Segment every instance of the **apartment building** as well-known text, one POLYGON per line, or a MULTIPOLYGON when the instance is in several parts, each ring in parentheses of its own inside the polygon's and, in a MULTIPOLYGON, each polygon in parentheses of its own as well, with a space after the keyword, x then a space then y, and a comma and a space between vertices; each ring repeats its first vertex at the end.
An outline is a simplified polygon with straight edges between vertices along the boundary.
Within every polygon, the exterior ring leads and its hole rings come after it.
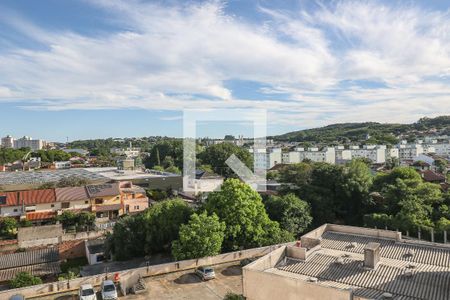
POLYGON ((263 169, 267 170, 273 167, 278 164, 282 163, 282 150, 279 148, 274 148, 270 149, 250 149, 250 152, 253 153, 254 157, 254 163, 255 169, 263 169))
POLYGON ((2 138, 1 141, 1 147, 6 148, 14 148, 14 138, 12 136, 8 135, 7 136, 2 138))
POLYGON ((450 143, 436 143, 429 146, 432 146, 434 149, 434 153, 440 156, 450 158, 450 143))
POLYGON ((21 148, 29 148, 33 151, 41 150, 44 146, 45 142, 43 140, 37 139, 32 139, 31 137, 25 136, 24 137, 14 140, 14 148, 18 149, 21 148))
POLYGON ((386 159, 386 146, 384 145, 365 145, 361 148, 360 146, 350 146, 349 150, 351 154, 351 158, 353 159, 358 158, 367 159, 371 161, 373 163, 385 163, 386 159))
POLYGON ((445 300, 450 299, 450 260, 450 249, 447 245, 407 239, 403 239, 400 232, 330 224, 326 224, 302 236, 300 241, 295 244, 274 246, 272 252, 243 267, 243 293, 247 300, 268 300, 275 299, 292 300, 300 299, 317 300, 330 299, 337 300, 402 299, 422 299, 445 300))
POLYGON ((412 160, 416 157, 423 153, 424 153, 424 149, 422 145, 420 144, 412 144, 402 143, 396 146, 399 151, 399 157, 400 161, 408 160, 412 160))
POLYGON ((117 182, 107 184, 91 185, 80 187, 73 187, 50 189, 18 191, 6 192, 0 193, 0 217, 14 217, 20 219, 26 219, 38 224, 41 224, 53 219, 67 210, 75 212, 87 211, 95 213, 97 218, 106 220, 115 219, 120 216, 127 213, 134 213, 145 210, 148 206, 148 199, 144 189, 134 185, 130 182, 117 182))

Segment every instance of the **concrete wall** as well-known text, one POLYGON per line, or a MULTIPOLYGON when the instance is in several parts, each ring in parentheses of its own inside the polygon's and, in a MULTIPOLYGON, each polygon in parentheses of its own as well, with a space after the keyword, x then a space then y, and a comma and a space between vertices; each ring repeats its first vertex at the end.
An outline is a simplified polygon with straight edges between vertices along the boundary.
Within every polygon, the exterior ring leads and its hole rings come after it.
MULTIPOLYGON (((203 258, 199 259, 187 260, 158 265, 127 270, 119 272, 121 285, 125 290, 132 287, 136 282, 135 280, 140 276, 145 277, 192 269, 205 265, 214 265, 227 263, 241 260, 246 258, 259 257, 267 254, 286 245, 276 245, 222 254, 216 256, 203 258)), ((105 274, 79 278, 68 281, 49 283, 30 287, 0 291, 0 299, 9 299, 12 295, 21 294, 28 298, 56 294, 71 291, 75 291, 83 284, 91 284, 98 287, 105 278, 105 274)), ((112 279, 115 274, 109 274, 108 278, 112 279)))
POLYGON ((19 228, 18 233, 18 242, 20 248, 25 248, 45 246, 59 243, 60 238, 63 234, 63 230, 61 224, 56 225, 36 226, 31 227, 19 228))
POLYGON ((243 288, 244 296, 249 300, 270 300, 274 299, 293 300, 326 300, 330 299, 337 300, 350 300, 352 292, 349 290, 344 290, 306 281, 296 277, 294 273, 291 277, 264 271, 274 267, 283 259, 286 254, 301 254, 302 250, 298 247, 288 245, 279 248, 243 268, 243 288))

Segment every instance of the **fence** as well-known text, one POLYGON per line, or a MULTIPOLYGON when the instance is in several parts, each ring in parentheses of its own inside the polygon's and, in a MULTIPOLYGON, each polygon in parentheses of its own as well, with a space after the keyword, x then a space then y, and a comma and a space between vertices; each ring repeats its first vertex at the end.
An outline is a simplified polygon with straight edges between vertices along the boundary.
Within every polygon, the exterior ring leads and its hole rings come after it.
POLYGON ((146 277, 186 270, 193 269, 199 266, 206 265, 214 265, 228 263, 248 258, 259 257, 265 255, 286 244, 279 245, 275 245, 221 254, 216 256, 174 262, 163 264, 144 267, 117 272, 113 274, 105 274, 78 278, 70 280, 48 283, 24 288, 0 291, 0 299, 8 299, 13 295, 20 294, 28 298, 40 297, 48 295, 62 293, 77 290, 82 284, 91 284, 98 287, 105 278, 111 279, 114 275, 118 273, 120 278, 120 283, 121 289, 124 294, 136 283, 139 277, 146 277))

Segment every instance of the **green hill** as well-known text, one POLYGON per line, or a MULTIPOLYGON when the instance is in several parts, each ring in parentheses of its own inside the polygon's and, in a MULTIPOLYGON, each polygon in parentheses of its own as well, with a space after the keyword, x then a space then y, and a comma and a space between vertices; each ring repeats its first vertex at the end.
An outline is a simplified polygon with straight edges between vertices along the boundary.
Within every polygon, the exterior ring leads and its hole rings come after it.
POLYGON ((337 143, 360 142, 365 141, 368 143, 382 143, 393 144, 398 143, 397 136, 401 135, 409 139, 413 139, 424 134, 431 133, 450 134, 450 116, 442 116, 434 118, 423 118, 412 124, 392 124, 371 122, 361 123, 346 123, 334 124, 319 128, 296 131, 271 137, 278 141, 312 142, 319 143, 337 143), (368 135, 371 137, 367 140, 368 135))

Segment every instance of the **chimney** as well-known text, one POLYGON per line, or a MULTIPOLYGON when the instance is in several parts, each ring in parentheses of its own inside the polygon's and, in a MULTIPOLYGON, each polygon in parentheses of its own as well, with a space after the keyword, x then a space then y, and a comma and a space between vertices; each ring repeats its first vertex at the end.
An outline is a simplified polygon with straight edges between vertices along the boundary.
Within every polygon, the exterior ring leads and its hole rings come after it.
POLYGON ((380 260, 380 243, 370 242, 365 246, 364 251, 364 266, 365 268, 376 269, 377 266, 380 260))

